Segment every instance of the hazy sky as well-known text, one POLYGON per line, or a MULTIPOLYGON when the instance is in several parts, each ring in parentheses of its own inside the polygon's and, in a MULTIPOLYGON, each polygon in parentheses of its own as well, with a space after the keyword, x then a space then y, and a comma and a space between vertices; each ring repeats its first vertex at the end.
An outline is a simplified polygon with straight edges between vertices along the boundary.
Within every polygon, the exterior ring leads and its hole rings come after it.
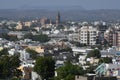
POLYGON ((86 9, 120 9, 120 0, 0 0, 0 9, 12 9, 19 8, 25 6, 32 6, 36 7, 40 6, 38 7, 42 6, 46 7, 47 6, 65 6, 63 7, 68 6, 81 6, 85 8, 86 9))

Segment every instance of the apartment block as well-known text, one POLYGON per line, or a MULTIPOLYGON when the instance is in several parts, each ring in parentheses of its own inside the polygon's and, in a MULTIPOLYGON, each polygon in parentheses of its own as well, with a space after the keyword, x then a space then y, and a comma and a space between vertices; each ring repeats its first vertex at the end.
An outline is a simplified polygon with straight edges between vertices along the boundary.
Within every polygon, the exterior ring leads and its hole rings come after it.
POLYGON ((95 45, 96 43, 96 37, 98 32, 96 27, 95 29, 93 26, 82 26, 80 30, 80 43, 86 44, 89 45, 95 45))

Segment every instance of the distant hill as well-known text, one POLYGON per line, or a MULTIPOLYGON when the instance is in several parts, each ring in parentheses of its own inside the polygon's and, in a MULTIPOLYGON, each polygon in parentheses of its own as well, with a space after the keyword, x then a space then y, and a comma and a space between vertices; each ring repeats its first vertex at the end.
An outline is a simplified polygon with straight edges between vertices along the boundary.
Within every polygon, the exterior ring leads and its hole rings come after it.
MULTIPOLYGON (((84 10, 75 9, 74 11, 74 9, 68 10, 70 9, 66 10, 67 9, 63 10, 59 10, 60 12, 61 14, 62 20, 77 20, 75 21, 79 20, 83 21, 88 20, 100 20, 109 21, 113 21, 120 20, 120 10, 86 10, 82 9, 84 10)), ((46 17, 53 19, 55 19, 56 14, 57 16, 57 12, 58 10, 50 10, 36 9, 22 9, 24 10, 20 9, 19 10, 13 9, 2 9, 4 10, 0 10, 0 19, 11 19, 15 20, 28 19, 32 19, 46 17)))
POLYGON ((34 10, 36 9, 39 10, 44 10, 57 11, 62 11, 66 10, 64 11, 69 10, 85 10, 85 8, 83 8, 83 7, 79 5, 77 5, 79 6, 75 5, 71 6, 73 5, 70 6, 66 5, 68 6, 63 5, 65 6, 58 6, 60 5, 52 6, 33 6, 29 5, 25 5, 19 8, 18 9, 24 10, 22 9, 27 10, 35 9, 34 10))

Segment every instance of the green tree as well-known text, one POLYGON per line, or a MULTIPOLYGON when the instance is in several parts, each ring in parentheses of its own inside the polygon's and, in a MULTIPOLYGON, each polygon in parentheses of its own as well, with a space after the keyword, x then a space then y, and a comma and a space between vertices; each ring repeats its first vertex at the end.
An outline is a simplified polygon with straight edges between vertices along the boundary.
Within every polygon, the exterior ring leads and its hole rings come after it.
POLYGON ((24 38, 28 39, 26 38, 31 39, 32 39, 33 35, 32 33, 28 33, 24 35, 24 38))
POLYGON ((75 80, 75 75, 70 74, 64 79, 67 80, 75 80))
POLYGON ((21 80, 18 78, 13 78, 10 80, 21 80))
POLYGON ((37 57, 38 52, 37 54, 37 52, 33 50, 28 48, 28 49, 25 50, 31 55, 29 56, 33 59, 36 59, 37 57))
POLYGON ((4 55, 8 55, 8 49, 6 48, 2 49, 0 52, 0 56, 4 55))
POLYGON ((39 34, 41 35, 34 35, 32 38, 33 41, 38 41, 44 43, 42 42, 46 42, 50 40, 48 36, 44 34, 39 34))
MULTIPOLYGON (((0 57, 0 78, 4 79, 9 78, 17 75, 14 75, 14 73, 18 74, 18 72, 15 71, 17 71, 17 67, 18 67, 20 63, 19 58, 15 56, 10 56, 12 57, 8 56, 4 56, 0 57)), ((21 74, 19 74, 19 75, 20 75, 21 74)))
POLYGON ((6 34, 0 34, 0 37, 10 41, 14 41, 18 40, 17 36, 10 35, 6 34))
POLYGON ((25 35, 24 34, 24 38, 32 39, 34 41, 38 41, 44 43, 42 42, 46 42, 50 40, 50 39, 47 35, 43 34, 38 35, 34 35, 30 33, 25 35))
POLYGON ((101 56, 101 54, 99 50, 97 49, 95 49, 91 51, 87 54, 87 58, 93 57, 98 58, 102 57, 101 56))
POLYGON ((11 73, 9 68, 10 66, 9 57, 8 56, 4 56, 4 57, 0 59, 0 78, 5 78, 11 75, 9 74, 11 73))
POLYGON ((54 59, 53 59, 50 57, 40 57, 36 59, 36 65, 35 63, 34 71, 38 73, 42 78, 42 79, 46 79, 47 80, 54 77, 55 66, 55 62, 54 59))
POLYGON ((66 48, 59 49, 59 52, 72 52, 72 49, 70 47, 66 47, 66 48))
POLYGON ((83 75, 84 73, 83 68, 79 66, 75 65, 71 64, 73 63, 67 62, 64 64, 65 65, 57 69, 57 72, 58 76, 57 76, 59 80, 61 79, 68 80, 74 80, 76 74, 77 75, 83 75), (71 78, 70 79, 70 77, 71 77, 71 78))
POLYGON ((99 63, 112 63, 112 58, 106 57, 104 58, 100 58, 99 63))

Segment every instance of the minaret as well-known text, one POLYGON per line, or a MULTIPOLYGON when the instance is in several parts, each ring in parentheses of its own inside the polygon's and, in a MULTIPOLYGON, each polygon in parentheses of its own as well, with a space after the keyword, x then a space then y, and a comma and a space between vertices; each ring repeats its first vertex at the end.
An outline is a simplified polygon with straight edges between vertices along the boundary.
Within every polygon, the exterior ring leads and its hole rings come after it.
POLYGON ((60 22, 60 13, 59 11, 56 17, 56 26, 58 26, 60 22))

